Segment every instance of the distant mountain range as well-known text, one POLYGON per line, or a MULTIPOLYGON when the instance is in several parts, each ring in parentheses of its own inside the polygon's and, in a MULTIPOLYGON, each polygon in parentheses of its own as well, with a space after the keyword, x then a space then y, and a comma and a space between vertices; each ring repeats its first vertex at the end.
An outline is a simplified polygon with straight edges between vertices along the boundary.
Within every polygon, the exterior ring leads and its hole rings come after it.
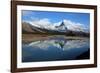
POLYGON ((46 27, 47 26, 42 26, 38 24, 35 24, 27 22, 22 22, 22 33, 25 34, 31 34, 29 33, 34 34, 53 34, 62 35, 75 36, 84 36, 89 37, 90 32, 89 34, 89 32, 85 32, 81 30, 78 29, 78 32, 77 29, 75 30, 68 29, 63 20, 60 24, 61 25, 52 26, 54 25, 50 26, 46 27))

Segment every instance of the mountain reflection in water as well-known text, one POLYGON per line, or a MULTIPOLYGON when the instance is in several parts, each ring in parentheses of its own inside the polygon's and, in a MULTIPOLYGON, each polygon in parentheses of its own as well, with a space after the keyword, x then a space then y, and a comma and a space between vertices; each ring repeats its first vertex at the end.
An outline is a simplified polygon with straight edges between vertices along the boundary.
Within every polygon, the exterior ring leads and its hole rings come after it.
POLYGON ((45 40, 35 41, 28 43, 24 43, 23 41, 22 48, 22 62, 32 62, 47 61, 66 60, 74 60, 85 59, 89 59, 90 53, 89 55, 90 50, 88 49, 90 49, 90 45, 88 44, 90 44, 89 39, 71 39, 57 38, 53 38, 51 39, 45 40))

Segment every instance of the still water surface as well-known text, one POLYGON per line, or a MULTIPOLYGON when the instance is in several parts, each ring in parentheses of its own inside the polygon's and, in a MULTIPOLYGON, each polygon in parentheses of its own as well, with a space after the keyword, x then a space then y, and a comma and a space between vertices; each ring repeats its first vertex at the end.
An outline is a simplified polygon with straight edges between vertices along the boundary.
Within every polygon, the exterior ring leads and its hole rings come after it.
POLYGON ((58 60, 56 61, 63 60, 72 60, 85 59, 89 59, 89 54, 90 44, 89 39, 72 39, 56 38, 51 38, 53 39, 43 40, 33 41, 28 43, 24 43, 23 41, 22 48, 22 62, 32 62, 47 61, 54 61, 58 60))

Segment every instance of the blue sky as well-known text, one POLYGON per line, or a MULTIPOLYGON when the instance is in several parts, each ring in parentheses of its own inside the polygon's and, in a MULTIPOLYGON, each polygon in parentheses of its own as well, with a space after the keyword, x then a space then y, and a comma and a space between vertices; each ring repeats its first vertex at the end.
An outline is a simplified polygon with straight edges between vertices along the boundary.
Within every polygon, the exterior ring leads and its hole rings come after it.
POLYGON ((41 11, 27 10, 22 10, 22 21, 30 21, 39 20, 45 18, 49 19, 51 23, 55 23, 61 21, 65 19, 72 21, 76 23, 84 24, 85 26, 89 26, 90 24, 90 14, 88 13, 82 13, 68 12, 54 12, 48 11, 50 12, 46 11, 41 11))

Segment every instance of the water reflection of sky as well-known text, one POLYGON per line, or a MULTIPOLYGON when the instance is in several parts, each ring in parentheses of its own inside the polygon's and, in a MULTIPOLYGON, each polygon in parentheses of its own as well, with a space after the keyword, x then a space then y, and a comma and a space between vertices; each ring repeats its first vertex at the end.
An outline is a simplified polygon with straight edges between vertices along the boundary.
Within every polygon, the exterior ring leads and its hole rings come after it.
POLYGON ((22 50, 22 54, 23 62, 27 62, 40 61, 48 61, 63 60, 75 60, 77 56, 81 55, 83 53, 88 51, 89 49, 89 39, 74 40, 66 39, 52 39, 48 40, 44 40, 31 42, 26 44, 24 42, 22 48, 23 48, 22 50))

